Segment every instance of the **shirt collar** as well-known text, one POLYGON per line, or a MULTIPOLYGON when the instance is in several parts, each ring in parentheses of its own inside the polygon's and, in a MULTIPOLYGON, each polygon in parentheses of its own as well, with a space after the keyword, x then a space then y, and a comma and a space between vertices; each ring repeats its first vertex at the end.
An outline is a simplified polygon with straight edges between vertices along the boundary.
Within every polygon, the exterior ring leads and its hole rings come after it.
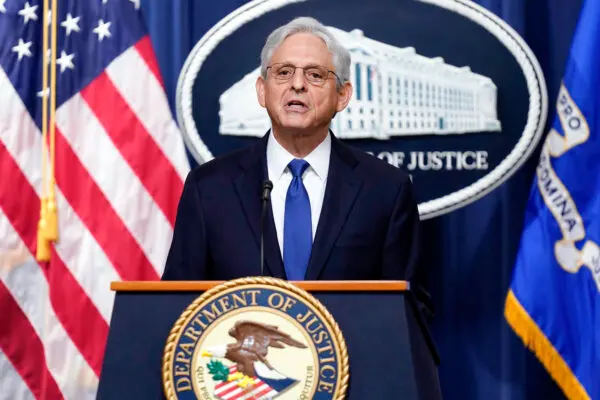
POLYGON ((323 141, 309 154, 304 158, 310 165, 322 182, 326 180, 328 172, 331 149, 331 138, 329 132, 323 141))
MULTIPOLYGON (((267 154, 267 163, 269 178, 274 181, 279 180, 285 171, 288 165, 295 157, 284 148, 275 138, 271 132, 268 138, 266 156, 267 154)), ((328 172, 331 149, 331 138, 329 132, 325 139, 309 154, 304 158, 322 181, 326 180, 328 172)))

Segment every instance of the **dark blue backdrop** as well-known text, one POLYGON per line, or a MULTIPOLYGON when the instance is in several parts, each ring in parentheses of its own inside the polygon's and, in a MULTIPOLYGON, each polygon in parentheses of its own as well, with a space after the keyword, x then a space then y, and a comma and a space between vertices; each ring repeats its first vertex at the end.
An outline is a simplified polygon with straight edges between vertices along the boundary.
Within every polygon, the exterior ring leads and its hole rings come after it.
MULTIPOLYGON (((504 184, 480 200, 450 214, 424 222, 424 259, 423 278, 431 293, 436 315, 431 326, 442 357, 440 375, 444 397, 448 399, 561 399, 562 395, 534 357, 524 347, 507 325, 503 317, 503 303, 509 285, 522 227, 524 212, 538 156, 537 150, 527 163, 504 184)), ((477 0, 484 6, 509 23, 526 41, 538 58, 547 80, 550 103, 548 121, 553 119, 555 98, 562 76, 572 36, 579 14, 582 0, 477 0)), ((173 108, 178 74, 190 50, 205 31, 230 12, 247 2, 243 0, 141 0, 163 76, 170 103, 173 108)))

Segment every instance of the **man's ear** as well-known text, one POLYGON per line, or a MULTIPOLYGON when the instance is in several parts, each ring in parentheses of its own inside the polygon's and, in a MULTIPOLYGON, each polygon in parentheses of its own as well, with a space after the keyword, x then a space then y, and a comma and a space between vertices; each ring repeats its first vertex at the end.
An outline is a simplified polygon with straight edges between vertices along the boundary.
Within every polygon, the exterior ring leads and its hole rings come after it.
POLYGON ((264 108, 266 107, 265 96, 265 84, 266 84, 263 77, 259 76, 257 79, 256 84, 256 90, 259 104, 264 108))
POLYGON ((336 110, 338 113, 345 109, 351 99, 353 91, 353 88, 350 82, 345 82, 342 87, 338 91, 338 100, 336 110))

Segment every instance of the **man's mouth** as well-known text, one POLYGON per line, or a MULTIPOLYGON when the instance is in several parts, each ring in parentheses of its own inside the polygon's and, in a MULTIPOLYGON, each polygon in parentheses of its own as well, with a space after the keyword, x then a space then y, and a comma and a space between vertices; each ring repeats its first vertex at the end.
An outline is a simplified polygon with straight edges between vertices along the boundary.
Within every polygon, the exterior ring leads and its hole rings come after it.
POLYGON ((287 102, 285 106, 285 109, 289 111, 296 112, 304 112, 308 110, 308 106, 303 102, 299 100, 292 100, 288 102, 287 102))

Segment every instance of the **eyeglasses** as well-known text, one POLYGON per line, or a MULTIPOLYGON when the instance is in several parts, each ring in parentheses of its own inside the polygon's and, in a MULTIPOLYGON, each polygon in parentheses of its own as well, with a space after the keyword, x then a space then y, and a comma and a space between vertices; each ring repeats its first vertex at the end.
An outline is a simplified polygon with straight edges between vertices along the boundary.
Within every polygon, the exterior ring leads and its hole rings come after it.
POLYGON ((286 82, 292 79, 295 74, 296 69, 302 69, 306 80, 312 84, 319 86, 323 85, 328 78, 330 72, 334 75, 341 86, 341 81, 335 72, 319 65, 311 65, 304 67, 298 67, 291 64, 281 63, 277 63, 267 67, 267 71, 272 68, 272 72, 271 76, 277 81, 282 82, 286 82))

